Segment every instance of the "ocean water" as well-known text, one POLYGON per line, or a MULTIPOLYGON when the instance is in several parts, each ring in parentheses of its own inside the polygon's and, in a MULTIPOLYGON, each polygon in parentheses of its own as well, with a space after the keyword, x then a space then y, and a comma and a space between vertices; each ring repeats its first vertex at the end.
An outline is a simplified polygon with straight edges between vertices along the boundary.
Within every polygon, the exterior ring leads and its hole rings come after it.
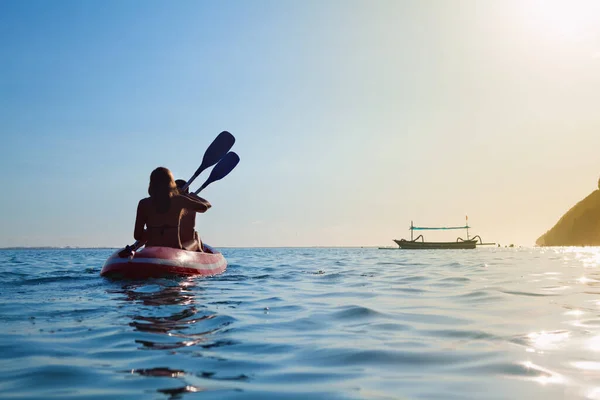
POLYGON ((247 249, 222 249, 230 265, 224 274, 209 278, 187 278, 138 281, 113 281, 99 277, 100 268, 112 249, 0 250, 0 398, 7 399, 476 399, 600 399, 600 248, 481 248, 476 250, 396 251, 367 248, 307 248, 247 249))

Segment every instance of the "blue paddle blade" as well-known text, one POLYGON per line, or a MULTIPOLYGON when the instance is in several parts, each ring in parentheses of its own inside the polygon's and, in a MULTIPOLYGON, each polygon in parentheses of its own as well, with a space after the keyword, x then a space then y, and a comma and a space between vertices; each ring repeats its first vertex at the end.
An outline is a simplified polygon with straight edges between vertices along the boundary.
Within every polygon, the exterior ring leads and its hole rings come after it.
POLYGON ((204 155, 202 163, 199 170, 203 170, 218 163, 229 151, 235 143, 235 138, 232 134, 227 131, 222 131, 217 137, 211 144, 207 149, 204 155))
POLYGON ((205 152, 201 165, 187 182, 181 190, 185 191, 198 176, 206 169, 214 165, 222 159, 232 147, 235 142, 235 137, 227 131, 223 131, 218 135, 205 152))
POLYGON ((206 181, 194 194, 197 194, 210 184, 225 177, 236 167, 240 160, 239 156, 234 152, 229 152, 223 157, 213 169, 209 177, 206 181))

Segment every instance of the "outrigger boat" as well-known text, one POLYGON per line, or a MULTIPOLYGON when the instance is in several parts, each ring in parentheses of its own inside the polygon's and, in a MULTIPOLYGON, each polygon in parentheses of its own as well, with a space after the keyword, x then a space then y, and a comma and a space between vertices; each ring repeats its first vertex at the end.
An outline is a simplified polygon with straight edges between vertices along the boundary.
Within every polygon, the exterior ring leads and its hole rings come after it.
POLYGON ((469 234, 468 217, 465 226, 443 227, 420 227, 414 226, 412 220, 410 225, 411 236, 411 240, 402 239, 398 240, 394 239, 394 242, 398 245, 400 249, 475 249, 477 245, 492 245, 495 243, 483 243, 481 238, 478 234, 472 238, 469 238, 469 234), (466 229, 466 239, 459 237, 453 242, 425 242, 422 234, 413 239, 413 231, 430 230, 456 230, 458 229, 466 229))

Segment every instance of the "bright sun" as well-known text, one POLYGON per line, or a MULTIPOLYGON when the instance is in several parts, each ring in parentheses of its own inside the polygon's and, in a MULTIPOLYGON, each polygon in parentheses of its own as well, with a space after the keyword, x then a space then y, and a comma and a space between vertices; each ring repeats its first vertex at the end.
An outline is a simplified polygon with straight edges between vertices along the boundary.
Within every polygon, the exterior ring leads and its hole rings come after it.
POLYGON ((540 30, 554 39, 569 41, 577 41, 585 39, 591 34, 597 33, 600 26, 600 0, 536 0, 525 3, 528 5, 527 16, 535 26, 536 24, 540 30))

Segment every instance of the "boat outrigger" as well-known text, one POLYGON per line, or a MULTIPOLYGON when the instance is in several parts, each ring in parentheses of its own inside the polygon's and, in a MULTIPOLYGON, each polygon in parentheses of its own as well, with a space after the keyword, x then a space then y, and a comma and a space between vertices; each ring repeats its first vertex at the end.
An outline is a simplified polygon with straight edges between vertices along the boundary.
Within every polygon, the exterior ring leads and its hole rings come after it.
POLYGON ((475 249, 477 245, 492 245, 496 243, 484 243, 479 235, 469 238, 469 234, 468 217, 465 226, 441 227, 420 227, 414 226, 412 220, 410 225, 411 236, 411 240, 402 239, 398 240, 394 239, 394 242, 398 245, 400 249, 475 249), (413 239, 413 232, 423 230, 456 230, 459 229, 466 229, 466 239, 459 237, 453 242, 426 242, 421 234, 413 239))

